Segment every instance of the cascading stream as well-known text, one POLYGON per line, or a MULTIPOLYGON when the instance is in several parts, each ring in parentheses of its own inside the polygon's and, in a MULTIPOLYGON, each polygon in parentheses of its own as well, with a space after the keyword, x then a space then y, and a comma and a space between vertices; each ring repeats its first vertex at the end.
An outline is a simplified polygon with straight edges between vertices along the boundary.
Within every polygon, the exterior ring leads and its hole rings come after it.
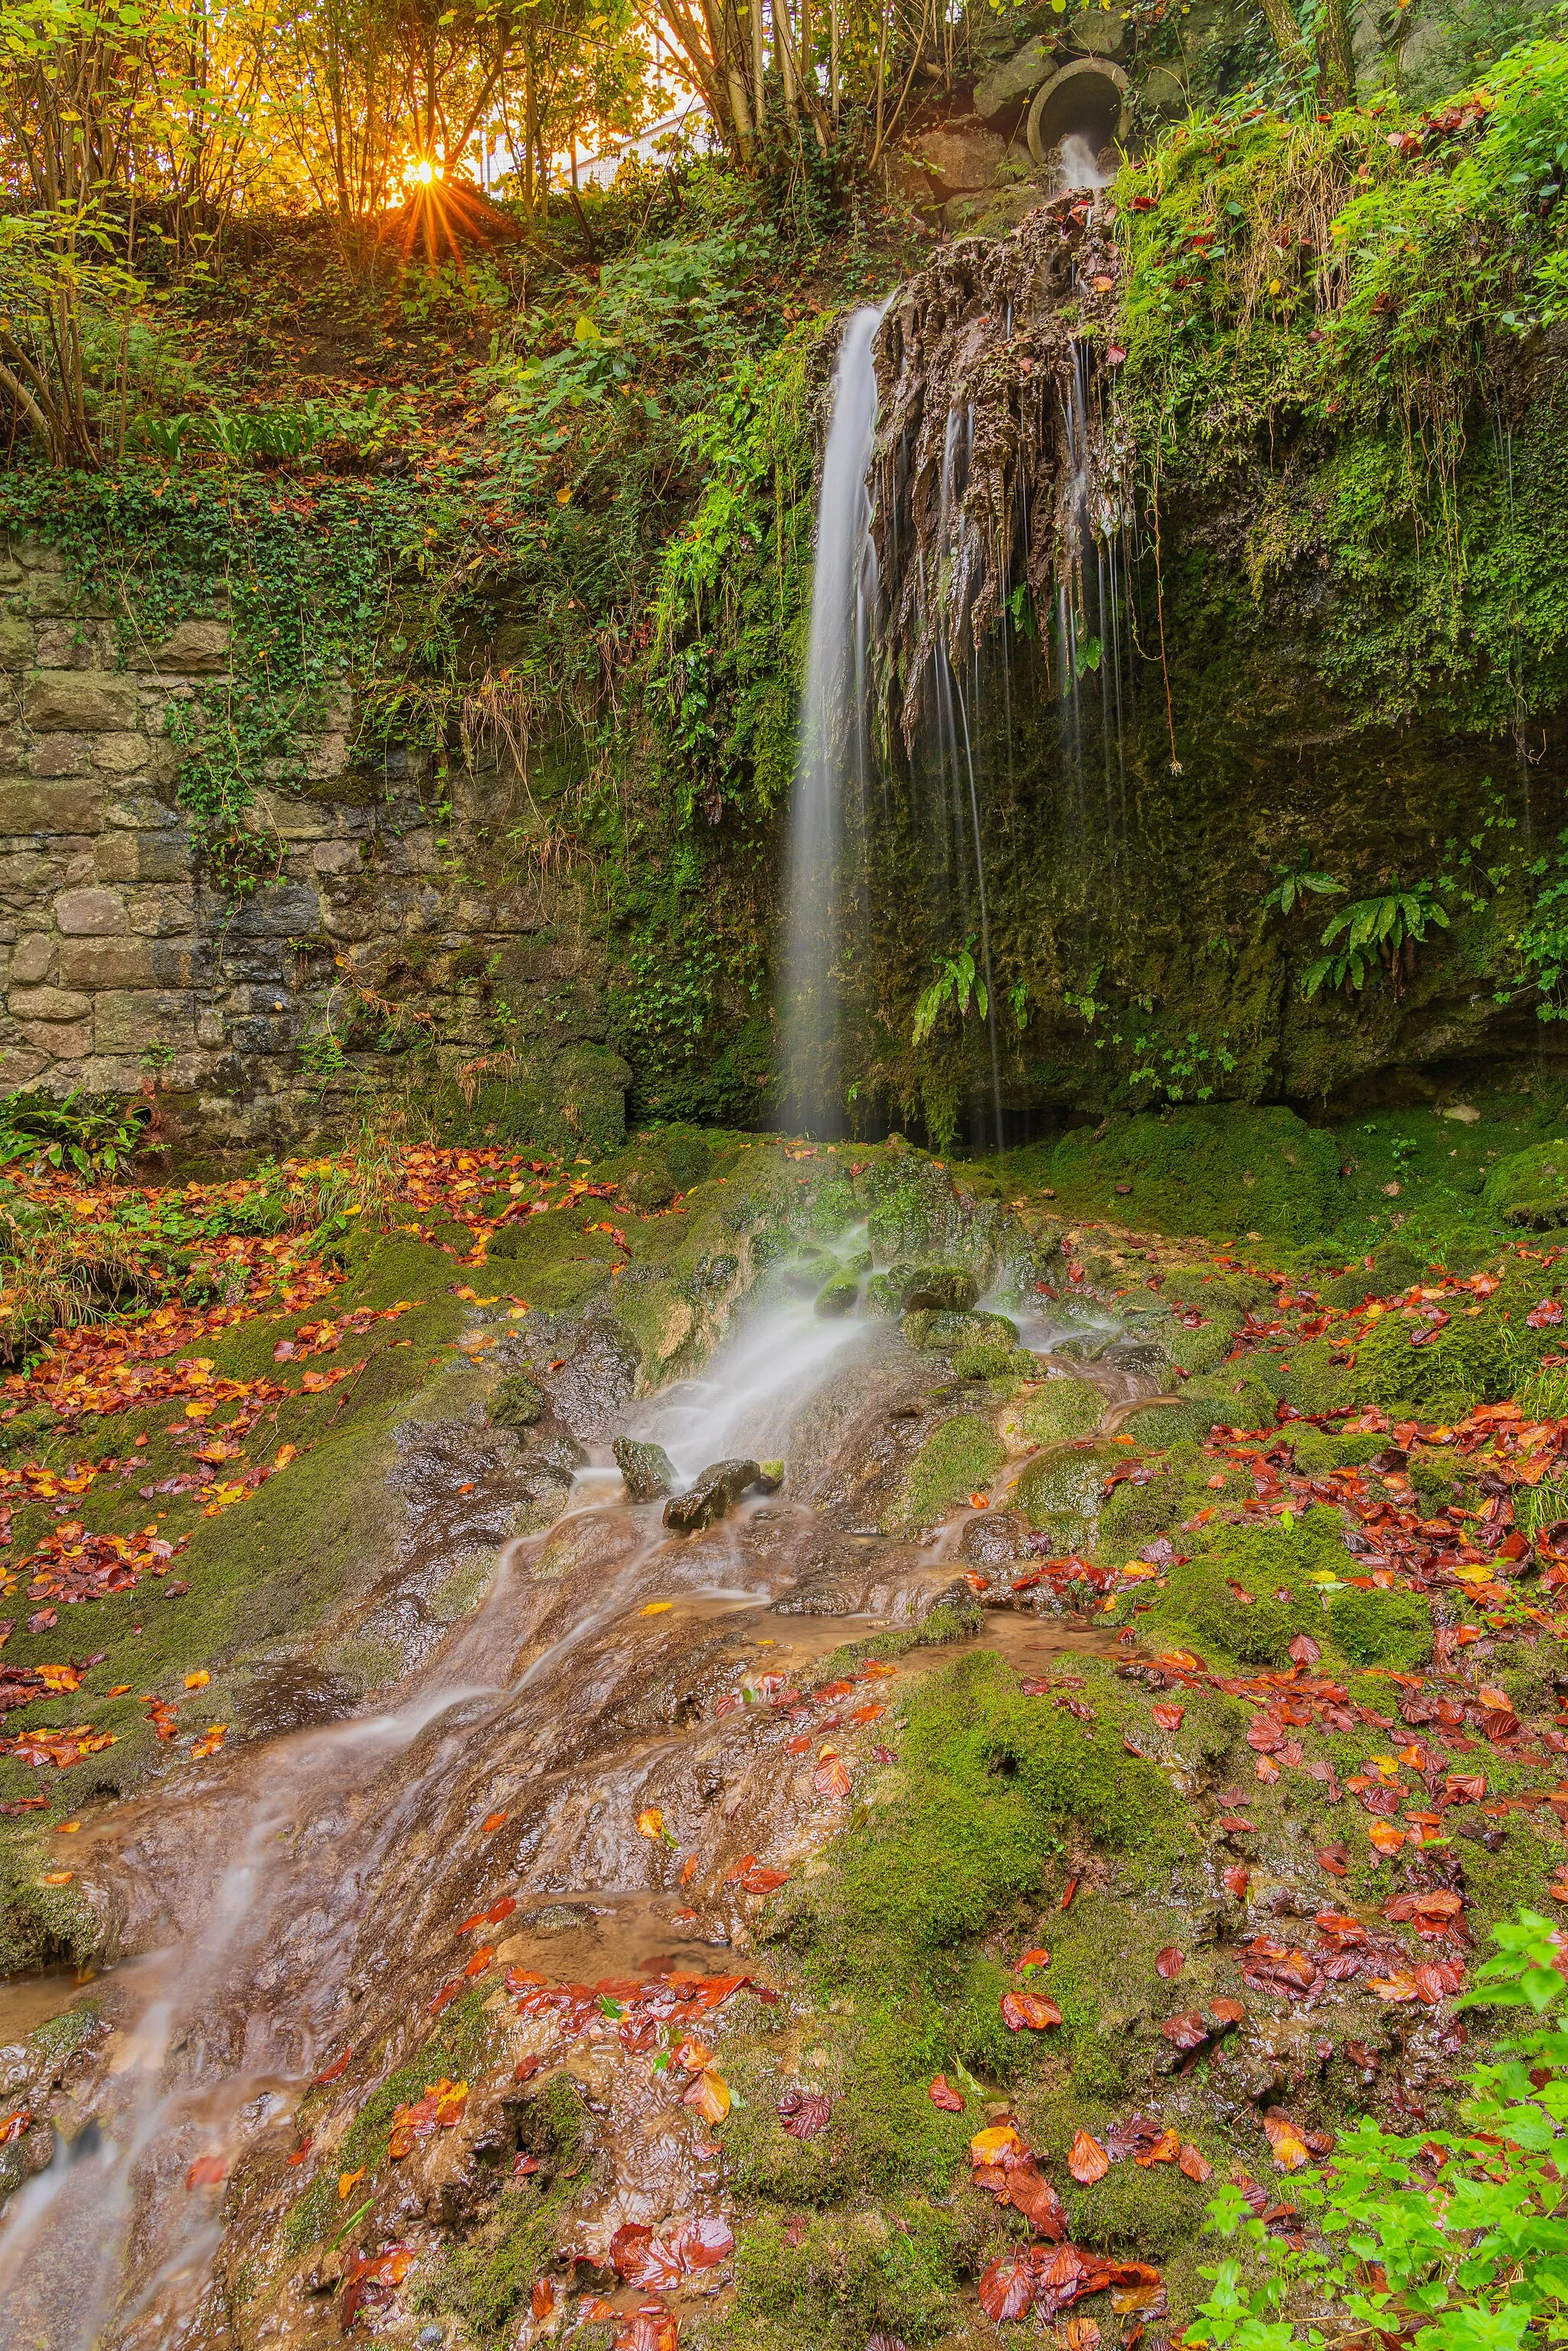
POLYGON ((845 798, 852 787, 862 799, 868 769, 866 652, 877 590, 868 474, 878 411, 873 350, 883 308, 869 306, 854 312, 844 328, 835 375, 820 498, 807 671, 800 712, 799 751, 790 808, 786 939, 782 1012, 785 1122, 794 1129, 821 1136, 838 1135, 845 1127, 841 1029, 845 798))

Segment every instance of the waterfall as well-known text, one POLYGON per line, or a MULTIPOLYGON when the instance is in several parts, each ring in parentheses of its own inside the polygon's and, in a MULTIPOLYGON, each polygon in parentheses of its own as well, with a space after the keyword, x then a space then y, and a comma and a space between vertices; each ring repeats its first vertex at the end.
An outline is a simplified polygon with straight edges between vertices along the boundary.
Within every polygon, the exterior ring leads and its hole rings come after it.
POLYGON ((820 496, 808 657, 789 823, 786 942, 782 1004, 782 1114, 787 1126, 822 1137, 840 1134, 844 1124, 840 1018, 843 936, 841 863, 846 788, 862 790, 867 771, 865 637, 877 588, 867 477, 878 411, 873 348, 883 309, 869 306, 853 312, 843 331, 835 374, 820 496))

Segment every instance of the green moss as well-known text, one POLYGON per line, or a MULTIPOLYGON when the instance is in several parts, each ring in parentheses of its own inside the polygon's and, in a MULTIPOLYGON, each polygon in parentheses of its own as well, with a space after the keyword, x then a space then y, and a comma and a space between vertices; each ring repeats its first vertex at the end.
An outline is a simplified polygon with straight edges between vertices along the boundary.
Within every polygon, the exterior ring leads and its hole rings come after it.
POLYGON ((1542 1231, 1568 1224, 1568 1139, 1551 1139, 1511 1154, 1500 1160, 1486 1179, 1482 1201, 1487 1211, 1509 1224, 1542 1231))
POLYGON ((1042 1447, 1072 1439, 1096 1429, 1104 1413, 1104 1398, 1101 1391, 1088 1381, 1072 1377, 1050 1380, 1021 1400, 1009 1419, 1027 1442, 1042 1447))
POLYGON ((533 2181, 503 2187, 464 2237, 445 2242, 435 2265, 420 2283, 413 2300, 419 2312, 456 2313, 477 2351, 500 2351, 514 2340, 516 2325, 538 2277, 558 2259, 562 2219, 582 2191, 576 2170, 585 2149, 584 2113, 572 2084, 562 2076, 523 2109, 523 2142, 544 2168, 533 2181))
POLYGON ((1179 1109, 1165 1114, 1114 1114, 1098 1128, 1072 1130, 1053 1146, 1015 1155, 1011 1163, 1026 1179, 1049 1185, 1078 1213, 1095 1211, 1156 1230, 1227 1237, 1253 1228, 1278 1239, 1295 1241, 1327 1229, 1337 1209, 1338 1154, 1332 1138, 1283 1108, 1254 1109, 1218 1104, 1179 1109), (1130 1196, 1117 1194, 1117 1185, 1132 1185, 1130 1196))
POLYGON ((493 1425, 518 1431, 528 1428, 540 1418, 546 1408, 545 1395, 534 1379, 525 1372, 507 1375, 497 1383, 486 1402, 486 1416, 493 1425))
MULTIPOLYGON (((336 2189, 338 2175, 363 2168, 369 2177, 361 2196, 387 2193, 396 2178, 387 2154, 387 2144, 397 2107, 418 2101, 427 2085, 442 2079, 469 2079, 482 2057, 487 2032, 481 1990, 476 1987, 458 1998, 418 2054, 390 2074, 370 2093, 329 2164, 292 2203, 284 2224, 285 2242, 295 2252, 328 2238, 345 2215, 336 2189)), ((308 2092, 300 2107, 307 2128, 314 2097, 308 2092)))
POLYGON ((737 2351, 862 2351, 872 2335, 881 2333, 916 2346, 949 2341, 959 2316, 958 2273, 966 2233, 959 2215, 909 2198, 885 2210, 811 2218, 799 2244, 785 2236, 780 2220, 768 2215, 742 2232, 737 2250, 737 2298, 712 2339, 737 2351))
POLYGON ((1289 1644, 1298 1633, 1306 1632, 1322 1642, 1324 1630, 1323 1604, 1306 1580, 1317 1570, 1343 1574, 1347 1564, 1339 1514, 1327 1507, 1313 1507, 1291 1525, 1275 1519, 1255 1528, 1223 1525, 1212 1530, 1203 1551, 1169 1571, 1168 1584, 1139 1623, 1172 1643, 1250 1665, 1287 1666, 1289 1644))
POLYGON ((1413 1670, 1428 1661, 1432 1646, 1433 1628, 1429 1604, 1418 1594, 1396 1590, 1347 1588, 1329 1595, 1328 1617, 1334 1644, 1346 1657, 1360 1665, 1378 1664, 1401 1670, 1413 1670))
POLYGON ((896 1780, 888 1801, 828 1851, 821 1875, 810 1878, 780 1914, 780 1925, 823 1986, 852 1983, 890 1999, 914 1980, 957 1997, 969 1972, 968 1946, 1005 1904, 1040 1897, 1045 1870, 1068 1830, 1113 1850, 1156 1846, 1171 1832, 1176 1808, 1159 1773, 1122 1749, 1120 1693, 1109 1673, 1092 1676, 1095 1720, 1090 1724, 1019 1690, 1016 1677, 993 1652, 981 1650, 955 1662, 911 1693, 896 1780))
POLYGON ((1007 1452, 991 1424, 976 1414, 961 1414, 943 1423, 925 1441, 911 1465, 899 1499, 885 1515, 886 1526, 923 1526, 936 1523, 972 1491, 987 1487, 1005 1460, 1007 1452))
POLYGON ((1553 1348, 1553 1332, 1531 1331, 1524 1318, 1546 1285, 1539 1278, 1529 1283, 1513 1268, 1477 1315, 1460 1311, 1429 1343, 1413 1346, 1412 1340, 1425 1326, 1396 1311, 1384 1314, 1356 1348, 1354 1364, 1344 1374, 1346 1394, 1354 1402, 1409 1405, 1422 1418, 1456 1420, 1474 1405, 1511 1396, 1531 1374, 1541 1354, 1553 1348))

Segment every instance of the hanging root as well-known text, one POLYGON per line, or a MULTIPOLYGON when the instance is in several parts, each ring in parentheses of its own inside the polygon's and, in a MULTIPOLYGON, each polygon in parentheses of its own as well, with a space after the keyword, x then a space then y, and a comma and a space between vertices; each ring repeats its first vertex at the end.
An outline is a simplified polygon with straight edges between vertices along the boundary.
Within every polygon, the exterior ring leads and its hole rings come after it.
POLYGON ((896 295, 876 339, 879 420, 873 465, 875 543, 881 593, 877 688, 885 723, 896 716, 907 745, 915 736, 933 655, 941 648, 956 663, 998 622, 1009 593, 1021 580, 1039 601, 1061 572, 1072 508, 1085 491, 1097 535, 1128 519, 1126 452, 1100 410, 1101 350, 1114 308, 1120 261, 1108 197, 1069 192, 1033 211, 1006 240, 957 242, 896 295), (1080 419, 1079 465, 1071 460, 1068 418, 1075 384, 1090 388, 1088 413, 1080 419))

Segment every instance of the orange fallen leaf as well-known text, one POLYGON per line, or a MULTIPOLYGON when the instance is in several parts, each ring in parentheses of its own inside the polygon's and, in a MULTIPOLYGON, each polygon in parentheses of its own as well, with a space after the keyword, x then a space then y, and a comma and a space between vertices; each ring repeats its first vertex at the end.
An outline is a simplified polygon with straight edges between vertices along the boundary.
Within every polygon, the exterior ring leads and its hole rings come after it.
POLYGON ((652 1841, 661 1841, 664 1834, 664 1824, 662 1811, 659 1807, 646 1807, 637 1814, 636 1826, 639 1834, 652 1841))
POLYGON ((198 2158, 189 2168, 186 2177, 187 2189, 192 2189, 199 2187, 218 2184, 226 2179, 228 2168, 227 2158, 219 2153, 198 2158))
POLYGON ((928 2095, 931 2103, 944 2112, 959 2113, 964 2111, 966 2102, 962 2095, 950 2085, 944 2074, 938 2074, 929 2085, 928 2095))
POLYGON ((62 1886, 69 1883, 74 1876, 74 1872, 68 1870, 44 1873, 41 1878, 41 1883, 47 1886, 62 1886))
POLYGON ((503 1811, 490 1813, 481 1824, 481 1834, 490 1834, 505 1823, 508 1817, 507 1813, 503 1811))
POLYGON ((1277 2169, 1293 2172, 1305 2167, 1310 2160, 1309 2151, 1294 2122, 1281 2108, 1268 2110, 1263 2119, 1265 2133, 1269 2139, 1277 2169))
POLYGON ((1184 2143, 1181 2148, 1178 2159, 1179 2168, 1187 2178, 1201 2185, 1210 2177, 1213 2167, 1192 2143, 1184 2143))
POLYGON ((1368 1825, 1369 1841, 1383 1854, 1390 1855, 1399 1851, 1406 1841, 1406 1834, 1387 1821, 1375 1818, 1368 1825))
POLYGON ((338 2193, 340 2201, 345 2201, 356 2184, 366 2176, 366 2167, 361 2167, 355 2170, 340 2174, 338 2185, 338 2193))
POLYGON ((542 2321, 549 2316, 554 2308, 556 2297, 554 2283, 547 2277, 541 2277, 534 2282, 530 2300, 531 2314, 536 2321, 542 2321))
POLYGON ((215 1724, 209 1727, 208 1730, 193 1742, 191 1752, 193 1760, 204 1760, 220 1750, 224 1745, 227 1728, 226 1724, 215 1724))
POLYGON ((1146 2168, 1157 2164, 1176 2162, 1179 2158, 1181 2142, 1176 2129, 1167 2127, 1147 2149, 1137 2154, 1135 2160, 1139 2167, 1146 2168))
POLYGON ((1076 2134, 1068 2157, 1068 2167, 1073 2178, 1082 2185, 1094 2184, 1105 2177, 1110 2168, 1109 2158, 1103 2147, 1087 2132, 1080 2129, 1076 2134))
POLYGON ((79 1833, 81 1823, 79 1820, 71 1820, 55 1824, 55 1833, 64 1834, 79 1833))
POLYGON ((1061 2013, 1053 2002, 1038 1994, 1027 1991, 1008 1991, 1000 1999, 1000 2012, 1004 2022, 1013 2032, 1024 2030, 1039 2031, 1061 2025, 1061 2013))
POLYGON ((194 1689, 207 1686, 211 1677, 210 1673, 205 1669, 200 1669, 184 1677, 184 1687, 188 1689, 194 1689))
POLYGON ((721 2122, 730 2110, 731 2094, 724 2077, 715 2070, 708 2068, 700 2073, 683 2095, 683 2104, 692 2106, 710 2126, 721 2122))
POLYGON ((1024 2147, 1016 2129, 1011 2125, 997 2125, 986 2127, 973 2136, 969 2143, 972 2164, 977 2168, 993 2166, 1003 2157, 1015 2151, 1021 2155, 1024 2147))

